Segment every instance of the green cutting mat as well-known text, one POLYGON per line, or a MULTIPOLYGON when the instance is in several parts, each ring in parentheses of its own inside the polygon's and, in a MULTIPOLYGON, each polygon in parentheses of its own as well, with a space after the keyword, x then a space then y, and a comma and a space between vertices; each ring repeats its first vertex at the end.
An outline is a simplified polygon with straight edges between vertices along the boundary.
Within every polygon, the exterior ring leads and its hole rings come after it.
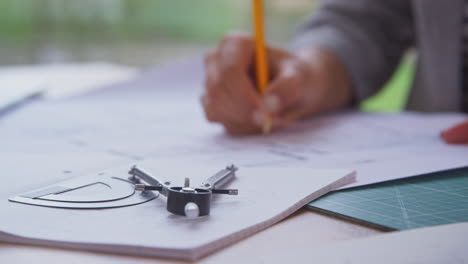
POLYGON ((333 192, 307 205, 309 209, 385 230, 400 230, 468 221, 468 167, 466 168, 440 172, 362 187, 333 192))

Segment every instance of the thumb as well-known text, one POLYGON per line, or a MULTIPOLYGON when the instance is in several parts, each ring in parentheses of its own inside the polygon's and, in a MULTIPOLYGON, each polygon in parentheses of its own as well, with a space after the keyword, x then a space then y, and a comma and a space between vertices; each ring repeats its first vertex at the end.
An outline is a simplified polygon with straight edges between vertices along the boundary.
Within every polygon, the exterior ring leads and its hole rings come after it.
POLYGON ((442 132, 441 135, 442 139, 447 143, 452 144, 461 144, 468 143, 468 121, 467 121, 460 123, 442 132))

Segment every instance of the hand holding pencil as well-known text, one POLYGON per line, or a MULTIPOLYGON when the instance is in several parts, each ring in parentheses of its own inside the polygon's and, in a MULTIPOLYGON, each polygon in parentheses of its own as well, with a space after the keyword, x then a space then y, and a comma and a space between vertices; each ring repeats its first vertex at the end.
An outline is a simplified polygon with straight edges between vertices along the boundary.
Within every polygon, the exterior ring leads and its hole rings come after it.
POLYGON ((312 47, 298 52, 294 54, 284 49, 272 47, 265 44, 263 23, 263 11, 261 0, 253 0, 254 38, 244 34, 236 33, 227 35, 215 49, 207 54, 205 58, 205 92, 201 99, 207 119, 212 122, 221 123, 228 133, 235 135, 257 133, 265 133, 282 128, 297 120, 313 114, 342 107, 350 102, 351 98, 350 82, 344 69, 334 55, 326 51, 312 47))
MULTIPOLYGON (((264 20, 263 9, 263 0, 252 0, 253 18, 254 31, 255 41, 255 68, 256 80, 257 88, 261 94, 265 94, 268 85, 269 77, 269 71, 267 54, 265 40, 264 20)), ((262 131, 266 134, 270 132, 272 124, 272 119, 271 114, 267 113, 263 124, 262 131)))

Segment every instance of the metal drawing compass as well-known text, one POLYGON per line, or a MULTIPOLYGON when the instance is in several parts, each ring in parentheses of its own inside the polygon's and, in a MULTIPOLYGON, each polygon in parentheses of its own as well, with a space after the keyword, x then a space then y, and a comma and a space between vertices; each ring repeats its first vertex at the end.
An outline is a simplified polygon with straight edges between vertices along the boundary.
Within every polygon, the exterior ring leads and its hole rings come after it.
POLYGON ((171 182, 163 182, 154 177, 142 170, 134 166, 129 172, 131 181, 138 182, 140 179, 151 185, 147 185, 139 183, 135 184, 135 189, 139 191, 158 191, 163 195, 167 197, 167 210, 174 214, 193 218, 201 216, 209 215, 212 194, 217 194, 238 195, 238 189, 221 189, 219 188, 231 181, 235 176, 235 172, 239 169, 233 165, 231 165, 223 169, 204 181, 202 183, 199 187, 190 187, 190 178, 185 178, 184 187, 170 186, 171 182))

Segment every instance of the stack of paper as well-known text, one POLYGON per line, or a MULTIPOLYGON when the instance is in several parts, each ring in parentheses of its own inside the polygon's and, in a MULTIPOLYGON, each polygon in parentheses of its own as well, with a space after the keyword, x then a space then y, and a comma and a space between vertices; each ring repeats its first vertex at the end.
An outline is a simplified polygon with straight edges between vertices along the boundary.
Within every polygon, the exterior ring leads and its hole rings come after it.
MULTIPOLYGON (((165 210, 165 198, 161 197, 144 204, 122 208, 98 210, 72 210, 41 207, 9 202, 5 200, 0 201, 2 217, 0 221, 0 241, 96 251, 129 254, 141 256, 154 256, 194 260, 206 255, 262 230, 291 214, 312 200, 330 191, 353 181, 354 172, 341 170, 314 170, 306 168, 240 168, 235 179, 228 187, 239 189, 239 196, 226 196, 220 195, 213 198, 211 212, 209 216, 192 219, 171 214, 165 210)), ((139 165, 156 175, 164 175, 164 180, 172 180, 174 185, 182 185, 184 176, 190 176, 193 183, 201 184, 202 180, 220 168, 221 164, 187 161, 154 160, 139 165)), ((34 182, 48 181, 58 178, 51 175, 30 175, 25 181, 34 182)), ((126 178, 129 166, 123 168, 99 172, 126 178)))

